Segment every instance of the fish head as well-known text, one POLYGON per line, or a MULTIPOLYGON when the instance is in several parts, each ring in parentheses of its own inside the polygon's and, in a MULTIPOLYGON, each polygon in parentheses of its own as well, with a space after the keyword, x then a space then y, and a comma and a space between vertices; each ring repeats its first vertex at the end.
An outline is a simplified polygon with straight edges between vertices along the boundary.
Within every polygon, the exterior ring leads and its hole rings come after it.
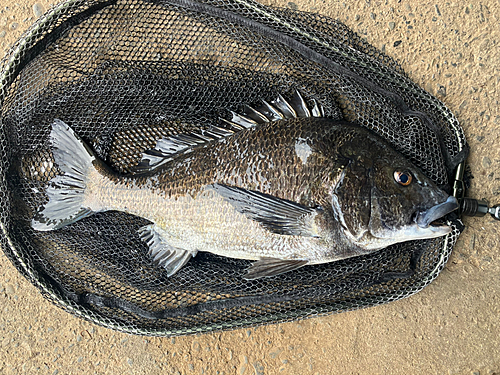
POLYGON ((341 229, 349 240, 360 248, 367 250, 377 250, 393 244, 412 240, 427 239, 443 236, 451 232, 451 227, 441 220, 445 215, 458 208, 458 201, 439 187, 412 163, 382 140, 374 139, 364 143, 364 148, 350 149, 347 155, 348 162, 344 163, 344 167, 331 188, 332 205, 334 218, 340 225, 341 229))
POLYGON ((439 187, 415 166, 400 154, 392 150, 387 150, 383 157, 374 160, 371 193, 371 210, 369 226, 371 236, 379 242, 397 243, 412 240, 433 238, 442 236, 451 232, 451 227, 441 220, 447 214, 458 208, 458 203, 456 198, 449 195, 439 187))

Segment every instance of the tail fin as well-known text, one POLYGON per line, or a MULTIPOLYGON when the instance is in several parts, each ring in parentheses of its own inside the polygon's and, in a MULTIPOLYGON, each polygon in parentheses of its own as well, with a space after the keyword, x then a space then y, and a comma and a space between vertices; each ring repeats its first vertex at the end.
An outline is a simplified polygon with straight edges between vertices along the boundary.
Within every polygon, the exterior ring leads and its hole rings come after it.
POLYGON ((53 122, 50 137, 54 159, 62 173, 51 180, 46 191, 49 201, 35 215, 32 221, 32 227, 37 230, 44 231, 59 229, 92 214, 91 210, 82 206, 85 196, 84 192, 86 188, 89 169, 93 168, 93 162, 96 158, 90 149, 74 132, 67 124, 57 119, 53 122))

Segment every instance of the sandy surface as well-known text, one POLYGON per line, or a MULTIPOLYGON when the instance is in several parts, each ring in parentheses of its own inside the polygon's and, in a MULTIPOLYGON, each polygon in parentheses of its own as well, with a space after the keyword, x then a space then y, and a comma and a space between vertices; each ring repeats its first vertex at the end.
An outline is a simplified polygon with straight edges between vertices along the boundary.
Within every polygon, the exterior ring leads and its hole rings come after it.
MULTIPOLYGON (((388 305, 342 314, 252 329, 170 339, 135 337, 98 327, 67 314, 43 299, 35 288, 20 276, 4 255, 0 255, 0 374, 38 373, 48 374, 306 374, 500 374, 500 235, 500 223, 490 218, 466 219, 467 228, 461 237, 448 264, 437 280, 417 295, 388 305)), ((499 109, 500 57, 500 9, 497 0, 447 2, 439 4, 418 0, 409 5, 395 0, 337 2, 333 0, 312 0, 294 3, 282 0, 273 4, 321 13, 343 21, 371 43, 399 61, 414 80, 444 101, 458 117, 467 135, 471 148, 470 163, 474 176, 469 196, 486 199, 493 203, 500 203, 500 113, 499 109)), ((37 17, 41 9, 48 9, 54 0, 41 0, 34 9, 34 0, 0 1, 0 47, 5 51, 37 17)))

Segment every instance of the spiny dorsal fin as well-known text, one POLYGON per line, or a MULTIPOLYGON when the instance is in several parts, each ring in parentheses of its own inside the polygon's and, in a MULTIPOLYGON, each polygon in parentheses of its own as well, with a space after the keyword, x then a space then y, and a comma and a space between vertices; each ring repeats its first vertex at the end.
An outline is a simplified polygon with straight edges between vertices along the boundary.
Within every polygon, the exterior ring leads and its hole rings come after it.
POLYGON ((296 111, 291 104, 287 101, 280 95, 277 96, 279 97, 270 103, 281 112, 285 118, 294 118, 298 117, 296 111))
POLYGON ((311 112, 308 107, 305 101, 298 91, 295 91, 294 95, 291 99, 290 101, 290 105, 296 110, 297 116, 298 117, 304 117, 302 118, 312 117, 311 112))
POLYGON ((237 187, 228 186, 220 184, 215 184, 211 187, 229 202, 239 212, 244 214, 249 218, 258 222, 267 229, 275 233, 283 235, 292 235, 312 237, 317 237, 318 235, 314 220, 315 216, 321 213, 321 210, 304 206, 291 201, 279 198, 266 194, 237 187))
POLYGON ((195 147, 229 136, 240 130, 251 128, 263 123, 298 117, 324 117, 324 108, 313 99, 314 106, 310 109, 299 92, 295 91, 294 95, 288 101, 280 95, 269 103, 263 100, 263 104, 256 109, 246 105, 244 109, 244 114, 240 114, 230 111, 232 116, 230 120, 220 119, 223 123, 224 127, 213 126, 207 130, 204 130, 197 133, 179 134, 158 140, 154 149, 144 152, 141 161, 131 172, 136 174, 150 171, 172 160, 175 156, 189 152, 195 147))
POLYGON ((287 100, 280 95, 269 103, 263 100, 263 104, 257 108, 253 108, 249 106, 245 106, 244 110, 244 114, 237 114, 233 112, 231 120, 222 120, 233 125, 247 128, 268 122, 300 117, 302 118, 311 117, 325 117, 324 108, 313 99, 314 106, 310 109, 302 96, 298 91, 295 91, 291 99, 287 100))

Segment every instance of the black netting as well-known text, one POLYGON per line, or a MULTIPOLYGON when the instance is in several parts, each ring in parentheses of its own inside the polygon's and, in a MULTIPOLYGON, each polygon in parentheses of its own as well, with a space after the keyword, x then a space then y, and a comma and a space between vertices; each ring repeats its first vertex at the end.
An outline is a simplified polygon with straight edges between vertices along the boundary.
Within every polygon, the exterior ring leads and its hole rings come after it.
POLYGON ((115 171, 128 172, 139 160, 142 152, 153 147, 158 139, 169 135, 208 129, 248 105, 300 91, 307 101, 318 100, 329 118, 354 120, 380 134, 448 192, 453 170, 465 157, 466 143, 458 122, 443 104, 408 80, 397 63, 372 47, 339 22, 318 15, 265 7, 250 0, 193 1, 187 0, 157 1, 93 1, 73 0, 57 6, 30 29, 3 62, 2 79, 0 190, 1 205, 2 247, 19 270, 41 289, 45 296, 72 313, 108 327, 139 334, 172 335, 261 324, 347 310, 391 301, 414 294, 434 279, 442 269, 461 230, 460 220, 453 221, 453 233, 444 238, 400 244, 372 254, 318 266, 309 266, 274 278, 246 281, 241 278, 250 262, 201 253, 171 278, 149 259, 147 246, 137 237, 137 230, 148 221, 119 212, 100 213, 57 231, 37 232, 30 225, 34 211, 46 201, 47 181, 58 173, 47 142, 51 122, 57 117, 71 126, 115 171))

